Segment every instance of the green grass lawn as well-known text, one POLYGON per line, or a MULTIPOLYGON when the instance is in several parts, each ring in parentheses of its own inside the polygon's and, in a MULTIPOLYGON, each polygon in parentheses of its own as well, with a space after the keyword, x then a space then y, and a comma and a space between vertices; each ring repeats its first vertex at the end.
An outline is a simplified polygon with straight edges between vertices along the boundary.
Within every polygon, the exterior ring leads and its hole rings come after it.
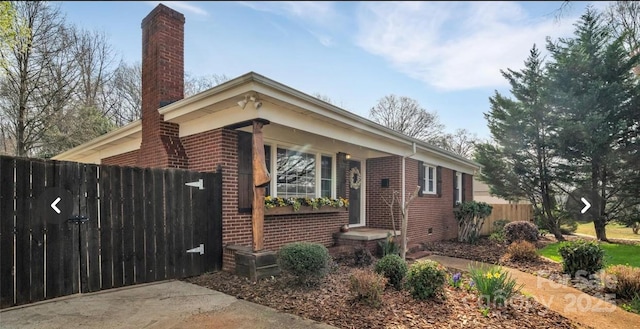
MULTIPOLYGON (((605 250, 605 266, 617 265, 620 264, 625 265, 627 264, 636 267, 640 267, 640 245, 615 244, 607 243, 601 243, 602 248, 605 250)), ((541 255, 556 261, 562 261, 562 259, 558 252, 558 249, 561 243, 554 243, 546 246, 538 251, 541 255)))
MULTIPOLYGON (((634 234, 631 228, 615 223, 611 223, 606 226, 606 232, 607 238, 612 238, 633 239, 640 240, 640 234, 634 234)), ((579 223, 578 227, 575 233, 578 233, 588 235, 595 237, 595 232, 594 225, 591 221, 587 223, 579 223)))

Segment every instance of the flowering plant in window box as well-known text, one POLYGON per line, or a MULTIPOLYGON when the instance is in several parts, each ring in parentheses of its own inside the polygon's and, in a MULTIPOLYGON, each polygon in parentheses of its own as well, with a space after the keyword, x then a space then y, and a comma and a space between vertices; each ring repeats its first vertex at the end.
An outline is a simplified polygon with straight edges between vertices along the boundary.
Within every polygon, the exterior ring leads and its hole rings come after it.
POLYGON ((311 212, 321 210, 331 210, 329 208, 335 208, 335 210, 342 208, 347 208, 349 203, 348 199, 342 198, 333 199, 326 197, 311 198, 307 197, 303 198, 286 198, 267 196, 265 199, 265 209, 267 210, 266 214, 277 212, 269 212, 270 209, 286 207, 291 207, 294 213, 304 209, 304 212, 311 212))

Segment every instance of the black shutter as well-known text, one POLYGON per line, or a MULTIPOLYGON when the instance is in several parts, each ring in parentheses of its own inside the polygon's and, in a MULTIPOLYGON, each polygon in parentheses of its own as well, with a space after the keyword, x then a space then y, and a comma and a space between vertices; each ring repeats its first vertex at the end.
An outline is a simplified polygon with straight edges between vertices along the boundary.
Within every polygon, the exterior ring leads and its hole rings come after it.
POLYGON ((461 202, 465 202, 466 201, 465 192, 465 175, 463 172, 461 175, 461 185, 462 193, 461 202))
POLYGON ((252 134, 247 132, 237 131, 238 135, 238 146, 237 150, 238 168, 238 211, 242 213, 251 212, 252 208, 253 189, 252 182, 253 184, 252 173, 252 134))
POLYGON ((436 169, 436 174, 437 184, 436 188, 438 197, 441 197, 442 195, 442 168, 441 166, 437 166, 436 169))
POLYGON ((458 193, 457 179, 457 173, 454 169, 452 172, 453 172, 453 205, 455 208, 456 204, 456 200, 458 193))
POLYGON ((420 187, 419 191, 418 196, 422 197, 424 194, 423 192, 425 188, 425 167, 423 162, 419 160, 418 171, 418 184, 420 187))

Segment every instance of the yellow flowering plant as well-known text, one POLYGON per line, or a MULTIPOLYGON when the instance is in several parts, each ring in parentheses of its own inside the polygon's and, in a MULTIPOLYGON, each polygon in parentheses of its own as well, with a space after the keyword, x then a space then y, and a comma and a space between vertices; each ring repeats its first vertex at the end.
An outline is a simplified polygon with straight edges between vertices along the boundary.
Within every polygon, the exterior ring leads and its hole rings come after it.
POLYGON ((348 207, 349 203, 348 199, 342 198, 333 199, 326 197, 311 198, 307 197, 293 198, 283 198, 279 197, 265 196, 265 209, 271 209, 277 207, 284 207, 291 206, 294 211, 298 211, 301 206, 309 206, 316 210, 322 206, 328 206, 338 208, 344 207, 348 207))
POLYGON ((507 300, 519 291, 522 287, 522 285, 518 286, 516 281, 505 271, 500 267, 496 266, 492 266, 488 268, 482 267, 470 267, 469 268, 470 275, 474 283, 474 287, 477 291, 481 299, 486 306, 504 305, 507 300))

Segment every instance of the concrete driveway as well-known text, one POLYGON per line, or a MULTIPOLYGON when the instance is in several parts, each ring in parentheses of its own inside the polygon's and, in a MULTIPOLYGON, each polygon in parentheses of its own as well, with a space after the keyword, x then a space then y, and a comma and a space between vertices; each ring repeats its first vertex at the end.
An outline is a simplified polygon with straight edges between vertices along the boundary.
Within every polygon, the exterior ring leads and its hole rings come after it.
POLYGON ((166 281, 162 282, 108 290, 96 293, 75 295, 0 311, 0 329, 53 328, 122 328, 187 329, 216 328, 225 329, 237 328, 280 329, 284 328, 317 329, 328 329, 333 327, 320 323, 277 311, 273 309, 238 299, 213 290, 181 281, 166 281))

